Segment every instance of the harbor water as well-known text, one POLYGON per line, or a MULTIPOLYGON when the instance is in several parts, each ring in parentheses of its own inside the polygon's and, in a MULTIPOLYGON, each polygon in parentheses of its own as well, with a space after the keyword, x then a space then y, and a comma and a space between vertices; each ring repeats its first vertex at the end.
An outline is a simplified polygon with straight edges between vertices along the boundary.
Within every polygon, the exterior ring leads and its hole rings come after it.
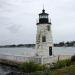
MULTIPOLYGON (((28 48, 24 47, 20 48, 16 47, 18 48, 0 48, 0 54, 5 54, 12 55, 16 55, 29 56, 33 56, 36 52, 35 48, 28 48)), ((53 55, 74 55, 75 53, 75 47, 53 47, 53 55)))

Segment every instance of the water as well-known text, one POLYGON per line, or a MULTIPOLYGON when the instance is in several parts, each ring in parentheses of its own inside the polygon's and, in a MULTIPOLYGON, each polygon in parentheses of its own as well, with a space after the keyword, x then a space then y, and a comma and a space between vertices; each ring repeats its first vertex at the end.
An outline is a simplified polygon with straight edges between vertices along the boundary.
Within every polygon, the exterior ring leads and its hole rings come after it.
MULTIPOLYGON (((0 54, 4 54, 17 55, 23 55, 25 56, 30 55, 28 56, 32 55, 31 56, 35 54, 36 50, 32 48, 0 48, 0 54)), ((74 55, 75 53, 75 47, 54 47, 53 50, 53 54, 56 55, 74 55)), ((13 69, 10 68, 10 67, 2 65, 0 65, 0 75, 6 75, 6 73, 7 73, 13 70, 13 69)))
POLYGON ((53 54, 56 55, 74 55, 75 53, 75 47, 54 47, 53 50, 53 54))
MULTIPOLYGON (((35 54, 36 50, 33 48, 27 48, 23 47, 25 48, 0 48, 0 54, 4 54, 13 55, 18 55, 31 56, 35 54)), ((53 50, 53 54, 56 55, 74 55, 75 53, 75 47, 54 47, 53 50)))

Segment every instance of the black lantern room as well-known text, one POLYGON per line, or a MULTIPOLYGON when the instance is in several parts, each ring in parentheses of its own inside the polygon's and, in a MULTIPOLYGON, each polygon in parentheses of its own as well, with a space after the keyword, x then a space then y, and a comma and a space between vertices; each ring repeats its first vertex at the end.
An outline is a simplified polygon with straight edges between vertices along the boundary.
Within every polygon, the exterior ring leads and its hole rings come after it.
POLYGON ((37 25, 40 24, 52 24, 49 22, 48 15, 49 14, 45 13, 45 10, 43 8, 42 13, 39 14, 39 23, 37 23, 37 25))

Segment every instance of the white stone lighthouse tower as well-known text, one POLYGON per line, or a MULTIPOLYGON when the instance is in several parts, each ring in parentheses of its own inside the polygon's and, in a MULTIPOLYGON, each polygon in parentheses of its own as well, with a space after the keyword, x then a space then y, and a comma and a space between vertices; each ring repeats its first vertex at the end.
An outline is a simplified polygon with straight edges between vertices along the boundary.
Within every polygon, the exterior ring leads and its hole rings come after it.
POLYGON ((39 22, 35 25, 37 25, 37 30, 36 41, 36 45, 37 55, 40 56, 51 56, 52 54, 52 48, 53 44, 52 39, 51 24, 51 22, 49 22, 48 14, 44 12, 46 11, 44 10, 43 8, 42 13, 39 14, 39 22))

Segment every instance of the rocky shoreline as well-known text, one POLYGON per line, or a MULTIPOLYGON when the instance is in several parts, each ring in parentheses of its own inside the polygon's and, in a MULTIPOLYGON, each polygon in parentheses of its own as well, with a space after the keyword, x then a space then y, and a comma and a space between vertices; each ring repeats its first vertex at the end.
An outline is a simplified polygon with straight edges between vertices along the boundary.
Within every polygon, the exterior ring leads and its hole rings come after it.
POLYGON ((7 74, 5 75, 30 75, 32 74, 21 72, 11 72, 7 74))

